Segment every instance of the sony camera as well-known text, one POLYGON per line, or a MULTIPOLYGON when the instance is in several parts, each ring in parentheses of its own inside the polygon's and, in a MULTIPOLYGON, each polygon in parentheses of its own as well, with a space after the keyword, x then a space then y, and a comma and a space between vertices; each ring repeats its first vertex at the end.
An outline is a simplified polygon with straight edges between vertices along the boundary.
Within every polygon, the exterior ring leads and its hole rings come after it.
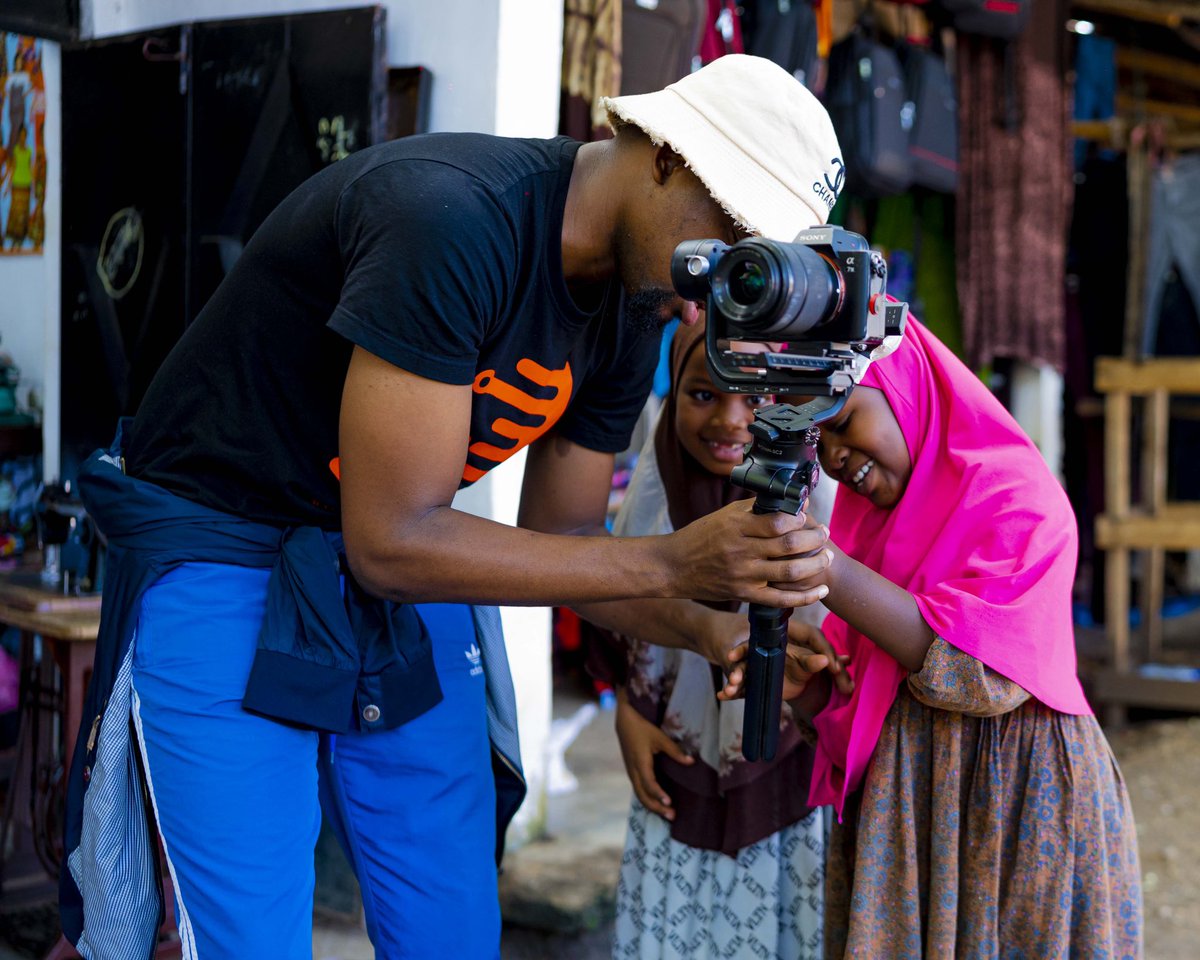
POLYGON ((718 384, 733 392, 827 396, 845 395, 860 380, 870 362, 887 355, 899 344, 907 318, 907 305, 886 298, 886 263, 862 236, 836 226, 818 226, 801 231, 791 243, 752 238, 729 245, 713 239, 685 241, 675 249, 670 270, 676 291, 686 299, 705 302, 707 319, 706 352, 710 370, 718 384), (768 350, 755 352, 739 347, 746 342, 768 343, 768 350))
MULTIPOLYGON (((898 347, 907 321, 907 305, 886 298, 886 263, 861 236, 834 225, 804 229, 790 244, 751 237, 731 246, 713 239, 688 241, 676 247, 671 264, 672 281, 680 296, 707 304, 706 354, 710 373, 718 384, 734 392, 810 396, 801 407, 779 402, 756 410, 744 459, 731 473, 731 482, 757 494, 753 511, 799 513, 818 479, 817 452, 820 424, 836 415, 871 363, 898 347)), ((788 621, 793 611, 751 603, 749 608, 750 636, 746 664, 746 694, 742 745, 743 755, 749 761, 772 760, 778 747, 788 621)))

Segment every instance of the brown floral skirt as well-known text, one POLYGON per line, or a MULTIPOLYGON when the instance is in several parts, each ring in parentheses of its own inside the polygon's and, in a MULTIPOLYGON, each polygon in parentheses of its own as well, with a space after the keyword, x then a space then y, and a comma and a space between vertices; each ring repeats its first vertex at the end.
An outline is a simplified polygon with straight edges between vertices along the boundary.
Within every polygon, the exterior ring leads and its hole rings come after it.
POLYGON ((971 716, 960 701, 956 709, 930 707, 945 698, 961 700, 965 688, 979 693, 980 676, 955 676, 955 670, 968 661, 988 675, 988 683, 1023 692, 964 655, 946 657, 940 640, 923 670, 903 685, 889 714, 864 785, 831 835, 826 890, 826 957, 889 958, 1039 960, 1074 957, 1120 959, 1142 957, 1142 903, 1135 826, 1124 781, 1095 717, 1062 715, 1025 696, 1016 708, 991 716, 971 716))

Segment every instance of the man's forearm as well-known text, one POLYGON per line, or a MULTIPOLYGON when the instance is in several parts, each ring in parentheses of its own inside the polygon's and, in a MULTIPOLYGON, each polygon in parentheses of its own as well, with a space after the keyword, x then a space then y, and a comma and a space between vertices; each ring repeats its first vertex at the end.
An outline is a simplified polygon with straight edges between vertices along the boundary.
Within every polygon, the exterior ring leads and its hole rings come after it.
POLYGON ((679 599, 636 599, 612 603, 582 603, 571 605, 579 615, 601 627, 644 642, 666 647, 688 649, 700 652, 707 649, 706 642, 715 641, 720 630, 729 635, 727 646, 732 646, 734 639, 746 622, 744 617, 712 609, 694 601, 679 599))
POLYGON ((396 601, 490 603, 510 605, 569 605, 652 596, 669 597, 673 588, 669 562, 661 555, 663 538, 622 538, 539 533, 498 523, 447 507, 433 509, 390 537, 375 537, 369 555, 348 538, 346 547, 351 569, 367 591, 396 601))

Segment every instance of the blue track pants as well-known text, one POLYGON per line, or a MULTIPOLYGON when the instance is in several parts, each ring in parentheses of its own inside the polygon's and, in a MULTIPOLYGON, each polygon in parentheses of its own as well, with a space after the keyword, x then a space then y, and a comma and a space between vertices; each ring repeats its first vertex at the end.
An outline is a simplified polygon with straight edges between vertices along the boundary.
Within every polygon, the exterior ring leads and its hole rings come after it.
POLYGON ((176 889, 178 923, 186 957, 202 960, 296 959, 312 957, 313 854, 323 808, 359 878, 369 933, 379 959, 497 958, 500 926, 495 869, 495 798, 486 725, 485 687, 468 606, 433 604, 418 607, 432 637, 443 702, 424 715, 390 732, 328 736, 244 712, 241 703, 264 610, 268 571, 214 564, 188 564, 160 579, 144 596, 135 642, 133 666, 134 717, 155 810, 176 889))

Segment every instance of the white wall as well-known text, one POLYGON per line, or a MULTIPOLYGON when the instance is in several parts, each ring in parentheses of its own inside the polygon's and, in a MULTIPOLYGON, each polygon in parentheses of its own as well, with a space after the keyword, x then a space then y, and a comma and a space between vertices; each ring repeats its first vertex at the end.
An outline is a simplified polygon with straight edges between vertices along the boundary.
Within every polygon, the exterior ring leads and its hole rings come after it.
POLYGON ((46 41, 43 45, 42 68, 46 87, 47 111, 44 132, 47 156, 46 231, 43 254, 37 255, 0 256, 0 349, 9 352, 22 373, 17 402, 26 407, 31 389, 44 407, 45 475, 54 478, 58 470, 58 355, 61 213, 61 113, 58 104, 61 93, 61 52, 57 44, 46 41))
MULTIPOLYGON (((562 0, 441 0, 436 4, 414 0, 386 0, 388 60, 392 66, 426 66, 433 75, 430 127, 439 131, 468 130, 514 136, 551 136, 556 132, 562 25, 562 0)), ((47 255, 0 262, 0 333, 31 381, 41 385, 46 402, 45 436, 48 477, 57 474, 58 418, 60 176, 61 160, 60 57, 56 45, 47 44, 48 144, 49 161, 47 255)), ((518 701, 522 752, 531 791, 510 833, 510 842, 520 842, 540 832, 544 808, 546 747, 551 715, 550 616, 545 608, 505 608, 503 615, 518 701)), ((177 22, 290 13, 367 5, 353 0, 80 0, 85 32, 93 38, 121 35, 177 22)), ((461 508, 511 524, 515 519, 524 458, 517 456, 484 478, 461 498, 461 508)))
MULTIPOLYGON (((562 0, 501 0, 498 33, 494 133, 505 136, 551 136, 557 131, 562 28, 562 0)), ((528 797, 514 820, 508 840, 512 846, 537 837, 544 830, 546 787, 547 750, 552 708, 551 631, 550 611, 545 608, 503 608, 502 613, 517 697, 522 751, 529 788, 528 797)), ((515 523, 525 457, 519 453, 480 481, 489 484, 492 507, 488 515, 505 523, 515 523)))
POLYGON ((1035 443, 1055 475, 1063 482, 1063 376, 1051 367, 1017 362, 1013 368, 1013 381, 1011 391, 1012 414, 1022 428, 1035 443))

